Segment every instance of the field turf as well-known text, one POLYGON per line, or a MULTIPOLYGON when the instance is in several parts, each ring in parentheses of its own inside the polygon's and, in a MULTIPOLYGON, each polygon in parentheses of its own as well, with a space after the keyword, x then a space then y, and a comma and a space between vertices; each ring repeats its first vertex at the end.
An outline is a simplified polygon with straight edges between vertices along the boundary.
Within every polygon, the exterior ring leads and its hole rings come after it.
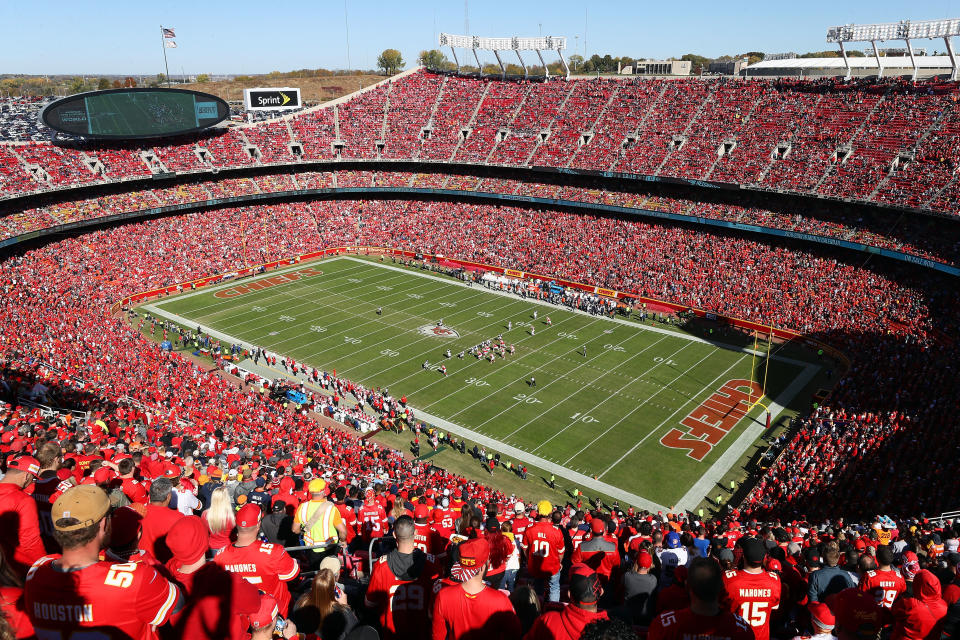
MULTIPOLYGON (((697 505, 708 490, 691 497, 690 490, 705 473, 721 477, 731 464, 713 465, 763 410, 759 407, 738 422, 701 461, 689 457, 686 451, 665 446, 659 441, 688 415, 731 379, 751 379, 752 356, 747 351, 700 339, 675 328, 588 315, 495 293, 479 285, 468 287, 454 279, 364 259, 340 257, 269 273, 255 280, 236 281, 157 302, 146 309, 194 328, 198 325, 278 353, 369 386, 387 387, 396 398, 405 394, 420 418, 433 417, 490 439, 643 498, 657 505, 697 505), (517 351, 493 362, 456 354, 499 334, 517 351), (314 274, 257 290, 247 286, 279 273, 292 273, 309 266, 314 274), (458 336, 441 338, 432 331, 439 319, 458 336), (436 368, 442 363, 448 369, 445 377, 436 368)), ((803 391, 816 367, 802 360, 774 357, 767 378, 767 396, 786 406, 803 391)), ((756 357, 754 379, 763 379, 763 356, 756 357)), ((756 438, 738 444, 737 458, 756 438)))

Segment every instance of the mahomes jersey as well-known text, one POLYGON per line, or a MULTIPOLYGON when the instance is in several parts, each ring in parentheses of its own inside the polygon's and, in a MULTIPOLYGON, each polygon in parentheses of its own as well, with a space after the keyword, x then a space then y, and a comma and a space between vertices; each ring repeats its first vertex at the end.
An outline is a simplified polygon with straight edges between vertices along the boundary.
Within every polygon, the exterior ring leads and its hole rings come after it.
POLYGON ((770 622, 771 612, 779 607, 781 592, 781 583, 778 575, 773 572, 750 573, 734 570, 725 572, 723 579, 729 609, 744 619, 753 629, 757 640, 769 640, 770 622))
POLYGON ((25 588, 25 606, 38 638, 64 638, 84 636, 84 629, 98 638, 144 640, 155 639, 156 635, 152 627, 164 624, 171 616, 180 596, 178 588, 164 578, 152 567, 147 564, 99 562, 78 570, 62 571, 52 565, 57 556, 47 556, 37 561, 28 572, 25 588))
POLYGON ((280 546, 257 541, 245 547, 228 546, 215 557, 215 562, 231 573, 235 573, 266 593, 273 595, 277 601, 281 614, 286 617, 290 599, 289 591, 284 583, 299 575, 299 564, 280 546))

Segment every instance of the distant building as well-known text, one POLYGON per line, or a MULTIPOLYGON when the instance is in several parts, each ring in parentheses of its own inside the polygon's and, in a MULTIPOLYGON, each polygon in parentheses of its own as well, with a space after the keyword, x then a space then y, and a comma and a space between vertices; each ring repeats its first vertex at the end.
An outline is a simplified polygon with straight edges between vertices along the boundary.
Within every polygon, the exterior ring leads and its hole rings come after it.
POLYGON ((690 61, 676 60, 637 60, 633 68, 634 75, 679 76, 690 76, 692 63, 690 61))
POLYGON ((708 66, 708 73, 732 76, 736 76, 740 75, 742 70, 747 66, 749 60, 742 58, 730 61, 717 61, 711 62, 708 66))

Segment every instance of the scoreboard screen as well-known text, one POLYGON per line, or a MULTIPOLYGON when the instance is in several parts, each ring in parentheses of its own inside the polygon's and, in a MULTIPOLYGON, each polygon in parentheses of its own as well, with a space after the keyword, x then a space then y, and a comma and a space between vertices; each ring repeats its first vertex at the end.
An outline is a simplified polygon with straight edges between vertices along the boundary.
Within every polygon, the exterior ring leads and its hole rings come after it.
POLYGON ((217 124, 229 116, 229 107, 225 101, 213 95, 182 89, 127 88, 81 93, 51 103, 40 114, 42 122, 53 129, 62 133, 96 139, 128 139, 172 136, 201 130, 217 124))

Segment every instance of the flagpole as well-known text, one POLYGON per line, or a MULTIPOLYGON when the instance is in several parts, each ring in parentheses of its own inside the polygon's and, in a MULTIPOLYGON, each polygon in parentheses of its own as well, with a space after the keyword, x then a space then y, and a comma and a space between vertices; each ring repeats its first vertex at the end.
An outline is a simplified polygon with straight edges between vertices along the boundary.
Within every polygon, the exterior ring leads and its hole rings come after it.
POLYGON ((165 66, 167 85, 170 89, 170 79, 169 70, 166 52, 166 43, 164 38, 164 34, 162 25, 160 26, 161 32, 161 45, 163 51, 165 66))

